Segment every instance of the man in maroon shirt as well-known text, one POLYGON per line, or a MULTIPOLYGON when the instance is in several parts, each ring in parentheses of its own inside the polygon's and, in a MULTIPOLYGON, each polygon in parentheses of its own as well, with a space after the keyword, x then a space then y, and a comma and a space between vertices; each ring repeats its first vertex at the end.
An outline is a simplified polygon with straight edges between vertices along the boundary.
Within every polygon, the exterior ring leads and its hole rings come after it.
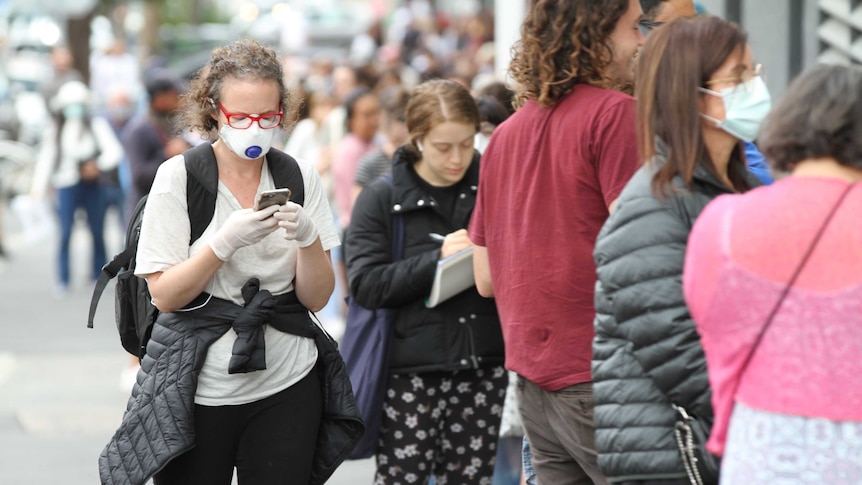
POLYGON ((510 69, 517 88, 518 111, 497 128, 483 156, 477 202, 470 227, 470 236, 475 245, 474 268, 479 293, 496 299, 506 343, 506 367, 519 374, 519 404, 539 483, 555 484, 608 483, 597 467, 594 443, 593 404, 590 372, 596 269, 592 254, 597 235, 619 193, 639 165, 635 127, 635 103, 629 94, 634 76, 634 59, 644 39, 637 25, 642 13, 638 0, 535 0, 524 24, 510 69))

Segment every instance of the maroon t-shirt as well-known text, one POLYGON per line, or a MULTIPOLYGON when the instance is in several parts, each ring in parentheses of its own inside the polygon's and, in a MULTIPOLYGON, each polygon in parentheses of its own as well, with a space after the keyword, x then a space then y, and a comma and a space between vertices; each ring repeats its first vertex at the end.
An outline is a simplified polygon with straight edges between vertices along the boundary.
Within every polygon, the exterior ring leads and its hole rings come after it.
POLYGON ((590 380, 591 345, 594 335, 594 287, 597 279, 593 251, 598 233, 609 214, 607 206, 615 200, 638 167, 634 98, 620 92, 579 85, 553 108, 543 108, 531 101, 498 127, 482 157, 478 196, 469 231, 472 242, 488 249, 492 280, 506 347, 506 366, 543 388, 552 391, 590 380))

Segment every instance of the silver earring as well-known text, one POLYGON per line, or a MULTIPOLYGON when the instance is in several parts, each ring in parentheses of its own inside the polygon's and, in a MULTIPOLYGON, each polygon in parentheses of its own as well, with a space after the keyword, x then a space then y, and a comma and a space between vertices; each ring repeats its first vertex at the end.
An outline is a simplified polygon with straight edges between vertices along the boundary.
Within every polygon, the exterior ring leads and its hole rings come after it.
POLYGON ((417 147, 419 152, 422 152, 423 150, 423 146, 421 142, 419 141, 417 141, 417 147))

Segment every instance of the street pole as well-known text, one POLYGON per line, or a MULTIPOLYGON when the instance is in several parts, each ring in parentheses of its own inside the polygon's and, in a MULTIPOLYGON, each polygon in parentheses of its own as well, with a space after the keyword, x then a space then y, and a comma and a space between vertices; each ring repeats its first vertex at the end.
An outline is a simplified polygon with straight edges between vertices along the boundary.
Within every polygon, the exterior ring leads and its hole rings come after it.
POLYGON ((526 0, 494 0, 495 64, 495 74, 501 81, 508 82, 508 71, 511 59, 511 47, 519 40, 521 24, 526 15, 526 0))

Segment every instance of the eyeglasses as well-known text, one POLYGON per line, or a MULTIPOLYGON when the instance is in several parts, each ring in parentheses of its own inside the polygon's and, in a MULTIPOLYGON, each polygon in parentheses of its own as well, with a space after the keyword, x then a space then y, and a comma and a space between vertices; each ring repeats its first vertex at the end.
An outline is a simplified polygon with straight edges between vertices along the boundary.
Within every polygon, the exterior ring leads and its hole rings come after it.
POLYGON ((225 110, 221 103, 217 103, 217 107, 225 116, 227 120, 227 124, 233 128, 238 129, 248 129, 256 121, 261 129, 271 129, 276 127, 281 123, 283 116, 283 112, 273 113, 267 113, 259 115, 239 113, 230 113, 225 110))
POLYGON ((720 83, 734 83, 739 84, 744 83, 759 76, 765 76, 765 71, 762 64, 756 64, 753 70, 745 70, 741 76, 728 77, 710 80, 704 83, 705 86, 708 86, 720 83))
POLYGON ((638 21, 638 27, 643 36, 647 36, 652 30, 666 23, 665 22, 642 19, 638 21))

